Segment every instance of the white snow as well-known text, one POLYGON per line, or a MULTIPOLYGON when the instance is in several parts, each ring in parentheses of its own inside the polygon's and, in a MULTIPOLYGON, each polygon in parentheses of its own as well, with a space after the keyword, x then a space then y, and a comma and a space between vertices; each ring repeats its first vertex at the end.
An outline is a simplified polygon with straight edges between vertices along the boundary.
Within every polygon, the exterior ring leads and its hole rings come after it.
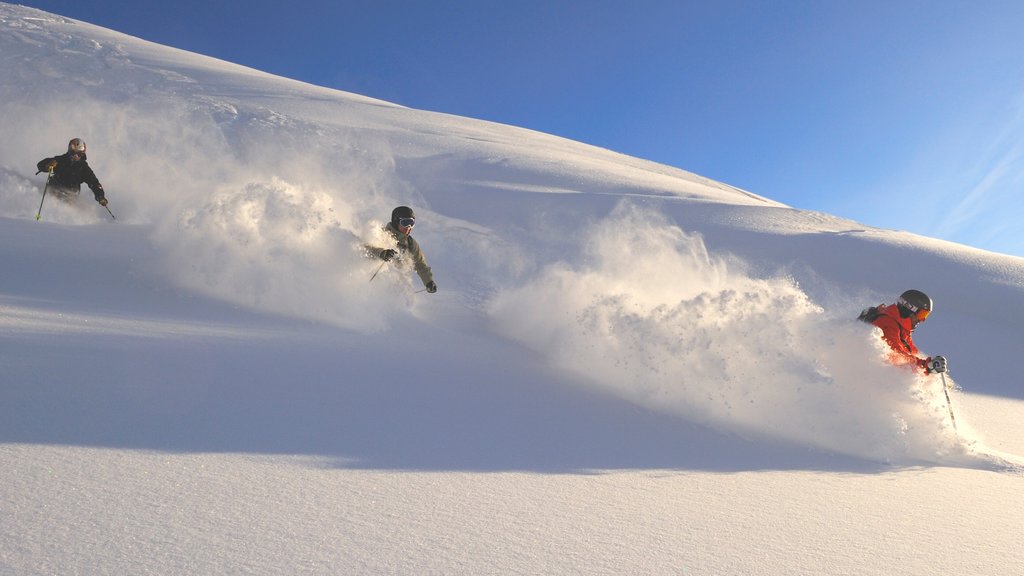
POLYGON ((1018 536, 1024 532, 1024 401, 1018 359, 1024 315, 1024 260, 794 208, 684 171, 532 131, 423 111, 284 79, 20 6, 0 3, 0 556, 0 574, 1013 574, 1024 562, 1018 536), (941 384, 889 365, 877 333, 853 319, 863 307, 891 300, 910 287, 933 296, 937 310, 915 336, 924 353, 948 356, 958 430, 952 428, 941 384), (34 163, 61 152, 71 137, 84 137, 116 221, 84 191, 77 206, 48 197, 36 222, 43 180, 34 163), (436 275, 438 294, 423 294, 416 275, 398 270, 361 257, 361 244, 382 241, 379 228, 400 203, 415 207, 418 238, 436 275))

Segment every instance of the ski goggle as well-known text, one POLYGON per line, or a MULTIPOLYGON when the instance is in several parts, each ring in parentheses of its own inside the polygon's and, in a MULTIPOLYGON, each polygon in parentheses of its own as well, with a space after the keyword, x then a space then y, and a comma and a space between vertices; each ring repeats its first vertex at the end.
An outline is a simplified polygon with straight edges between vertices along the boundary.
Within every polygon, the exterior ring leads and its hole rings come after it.
POLYGON ((931 311, 927 309, 921 308, 915 313, 915 317, 916 317, 918 321, 923 321, 929 316, 931 311))
POLYGON ((415 218, 406 217, 408 218, 400 218, 398 221, 399 226, 403 228, 412 228, 415 224, 415 218))

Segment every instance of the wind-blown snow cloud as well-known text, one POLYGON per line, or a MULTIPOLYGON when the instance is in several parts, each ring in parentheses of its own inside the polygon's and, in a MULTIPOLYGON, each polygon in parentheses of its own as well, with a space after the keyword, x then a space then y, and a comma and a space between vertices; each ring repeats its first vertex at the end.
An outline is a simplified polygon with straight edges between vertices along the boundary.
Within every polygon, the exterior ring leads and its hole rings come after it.
MULTIPOLYGON (((22 218, 36 215, 45 175, 31 177, 37 160, 62 153, 70 137, 84 137, 89 144, 90 164, 103 184, 119 223, 152 226, 153 258, 147 264, 179 285, 244 306, 364 330, 378 330, 388 325, 388 318, 409 308, 371 293, 368 282, 375 265, 363 257, 362 243, 383 241, 378 230, 394 205, 418 201, 418 196, 396 175, 389 145, 369 134, 354 139, 350 129, 286 117, 260 106, 198 94, 184 97, 169 88, 182 79, 169 79, 144 71, 136 71, 164 88, 141 94, 128 94, 118 103, 92 97, 88 83, 45 102, 15 101, 4 107, 2 123, 26 139, 0 141, 0 215, 22 218)), ((80 201, 72 205, 48 198, 43 207, 46 221, 62 224, 101 224, 111 217, 91 200, 91 193, 84 185, 80 201)), ((374 286, 377 292, 390 290, 401 301, 409 283, 401 276, 384 272, 374 286)))
POLYGON ((787 277, 757 278, 747 273, 741 260, 709 254, 699 235, 688 234, 657 214, 625 203, 598 227, 603 231, 584 246, 586 265, 552 264, 520 287, 497 296, 491 308, 498 330, 529 345, 586 383, 643 406, 745 436, 761 436, 881 460, 935 457, 935 453, 955 449, 942 413, 935 414, 934 393, 913 377, 883 363, 884 347, 869 327, 845 318, 832 318, 787 277))
POLYGON ((377 264, 365 258, 364 243, 383 245, 381 216, 388 215, 402 184, 388 168, 386 150, 366 165, 340 141, 336 147, 312 145, 302 151, 277 142, 275 159, 259 148, 261 127, 244 126, 237 129, 253 133, 239 140, 253 143, 253 150, 232 150, 243 157, 206 190, 193 190, 187 202, 180 202, 172 212, 159 218, 155 241, 162 246, 178 282, 242 305, 358 329, 382 329, 395 312, 395 299, 381 296, 380 291, 404 293, 409 285, 405 276, 383 272, 372 286, 368 283, 377 264))

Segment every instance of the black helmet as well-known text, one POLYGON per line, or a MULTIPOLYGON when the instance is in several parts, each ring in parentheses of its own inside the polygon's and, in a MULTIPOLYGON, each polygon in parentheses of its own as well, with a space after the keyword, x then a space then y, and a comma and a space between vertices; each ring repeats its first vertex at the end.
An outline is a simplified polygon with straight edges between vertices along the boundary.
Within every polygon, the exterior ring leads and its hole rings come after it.
POLYGON ((391 224, 396 229, 400 228, 400 219, 409 218, 415 219, 415 214, 411 208, 407 206, 399 206, 393 210, 391 218, 391 224))
POLYGON ((69 141, 68 148, 68 152, 75 153, 86 153, 86 144, 83 139, 78 138, 74 138, 69 141))
POLYGON ((916 290, 909 290, 900 295, 898 302, 898 306, 906 310, 911 314, 924 310, 931 313, 933 305, 932 301, 927 295, 920 291, 916 290))

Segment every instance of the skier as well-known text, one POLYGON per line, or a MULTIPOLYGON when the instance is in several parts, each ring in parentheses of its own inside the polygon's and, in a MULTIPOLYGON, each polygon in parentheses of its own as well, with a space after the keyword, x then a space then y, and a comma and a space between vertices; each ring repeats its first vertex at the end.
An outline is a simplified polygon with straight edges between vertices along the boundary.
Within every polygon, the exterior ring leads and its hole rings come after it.
POLYGON ((395 241, 395 248, 388 247, 384 248, 366 245, 365 248, 369 256, 388 262, 396 259, 401 264, 409 262, 420 278, 429 294, 437 293, 437 286, 433 279, 431 269, 428 265, 419 244, 411 235, 416 219, 413 210, 407 206, 398 206, 392 212, 391 220, 384 228, 395 241))
POLYGON ((93 193, 96 201, 102 206, 107 206, 107 201, 103 187, 88 164, 86 158, 86 144, 81 138, 73 138, 68 145, 67 153, 51 158, 46 158, 37 163, 38 172, 50 172, 49 190, 64 200, 74 199, 79 195, 81 183, 87 184, 93 193))
POLYGON ((878 327, 882 330, 882 338, 889 345, 893 352, 891 356, 892 361, 897 364, 913 365, 916 369, 923 369, 926 374, 947 372, 947 360, 942 356, 920 358, 918 349, 912 339, 912 331, 930 315, 933 307, 932 300, 923 292, 916 290, 908 290, 903 293, 895 304, 877 306, 868 308, 861 312, 858 319, 878 327))

